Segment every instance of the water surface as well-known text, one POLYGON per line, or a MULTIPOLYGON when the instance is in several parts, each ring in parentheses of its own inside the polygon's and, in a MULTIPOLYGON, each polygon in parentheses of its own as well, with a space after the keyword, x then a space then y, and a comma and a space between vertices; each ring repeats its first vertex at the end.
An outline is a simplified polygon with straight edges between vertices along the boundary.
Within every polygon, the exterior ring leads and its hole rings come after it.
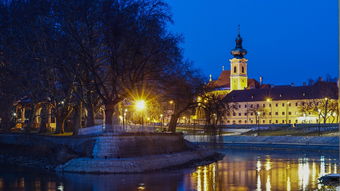
POLYGON ((67 191, 105 191, 109 190, 116 191, 133 191, 137 190, 166 191, 186 190, 209 191, 250 191, 254 190, 259 191, 280 191, 317 190, 320 186, 317 180, 320 176, 330 173, 339 173, 339 160, 338 153, 334 153, 288 152, 284 151, 276 152, 271 151, 229 150, 219 150, 225 154, 223 160, 200 166, 177 169, 164 170, 155 172, 135 174, 104 175, 82 174, 60 174, 41 172, 34 170, 21 169, 10 167, 0 167, 0 191, 50 191, 54 190, 67 191))

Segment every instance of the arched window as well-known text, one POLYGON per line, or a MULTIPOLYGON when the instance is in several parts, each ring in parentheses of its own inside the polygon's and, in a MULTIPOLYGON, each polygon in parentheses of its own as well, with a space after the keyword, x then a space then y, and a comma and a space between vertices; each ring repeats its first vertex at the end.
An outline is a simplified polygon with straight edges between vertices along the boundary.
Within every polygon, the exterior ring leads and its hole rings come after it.
POLYGON ((238 72, 237 71, 237 69, 235 65, 234 67, 234 73, 238 72))
POLYGON ((244 68, 244 66, 242 66, 242 73, 245 73, 244 68))

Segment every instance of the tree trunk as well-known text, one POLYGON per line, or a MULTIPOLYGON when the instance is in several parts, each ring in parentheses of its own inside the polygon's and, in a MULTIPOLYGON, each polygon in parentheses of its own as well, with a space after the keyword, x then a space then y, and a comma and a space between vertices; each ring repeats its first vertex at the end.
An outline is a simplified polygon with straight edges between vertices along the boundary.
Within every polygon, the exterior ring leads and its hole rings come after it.
POLYGON ((58 118, 57 116, 56 123, 56 132, 54 133, 59 134, 63 134, 65 129, 65 124, 66 118, 64 118, 60 116, 58 118))
POLYGON ((77 135, 80 128, 82 128, 82 102, 81 102, 76 106, 75 107, 74 114, 74 118, 73 129, 72 127, 73 131, 73 135, 77 135))
POLYGON ((87 121, 86 125, 87 127, 94 126, 95 124, 95 117, 94 106, 93 104, 89 104, 87 108, 87 121))
POLYGON ((48 131, 46 125, 47 127, 47 107, 44 103, 42 106, 42 108, 40 113, 40 117, 41 119, 39 133, 46 133, 48 131))
POLYGON ((176 132, 177 122, 180 115, 181 114, 173 114, 171 117, 169 125, 169 131, 173 133, 174 133, 176 132))
POLYGON ((105 127, 106 131, 112 131, 113 129, 113 119, 114 109, 115 105, 113 104, 105 104, 105 127))

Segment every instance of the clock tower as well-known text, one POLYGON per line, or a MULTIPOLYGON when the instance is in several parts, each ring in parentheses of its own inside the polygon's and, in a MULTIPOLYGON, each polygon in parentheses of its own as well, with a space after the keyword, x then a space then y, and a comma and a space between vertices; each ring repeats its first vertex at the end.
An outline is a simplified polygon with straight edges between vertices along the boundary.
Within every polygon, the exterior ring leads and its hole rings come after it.
POLYGON ((247 52, 242 46, 242 38, 240 34, 240 31, 238 29, 238 34, 235 41, 236 43, 236 47, 230 51, 233 56, 233 58, 229 60, 230 62, 230 90, 243 90, 247 88, 248 84, 247 79, 248 81, 247 72, 247 62, 248 60, 244 57, 247 53, 247 52))

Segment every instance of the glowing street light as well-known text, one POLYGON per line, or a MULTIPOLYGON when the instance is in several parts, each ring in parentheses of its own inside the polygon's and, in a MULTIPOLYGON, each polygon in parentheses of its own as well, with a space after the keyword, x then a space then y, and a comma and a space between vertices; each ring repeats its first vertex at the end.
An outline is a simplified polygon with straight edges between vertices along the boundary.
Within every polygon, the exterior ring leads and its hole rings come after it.
POLYGON ((143 112, 146 108, 146 104, 145 100, 136 100, 135 102, 135 106, 134 106, 136 111, 139 112, 141 112, 142 124, 142 128, 144 128, 144 116, 143 112))
POLYGON ((146 106, 146 102, 143 100, 137 100, 135 103, 135 107, 136 111, 141 111, 145 110, 146 106))

